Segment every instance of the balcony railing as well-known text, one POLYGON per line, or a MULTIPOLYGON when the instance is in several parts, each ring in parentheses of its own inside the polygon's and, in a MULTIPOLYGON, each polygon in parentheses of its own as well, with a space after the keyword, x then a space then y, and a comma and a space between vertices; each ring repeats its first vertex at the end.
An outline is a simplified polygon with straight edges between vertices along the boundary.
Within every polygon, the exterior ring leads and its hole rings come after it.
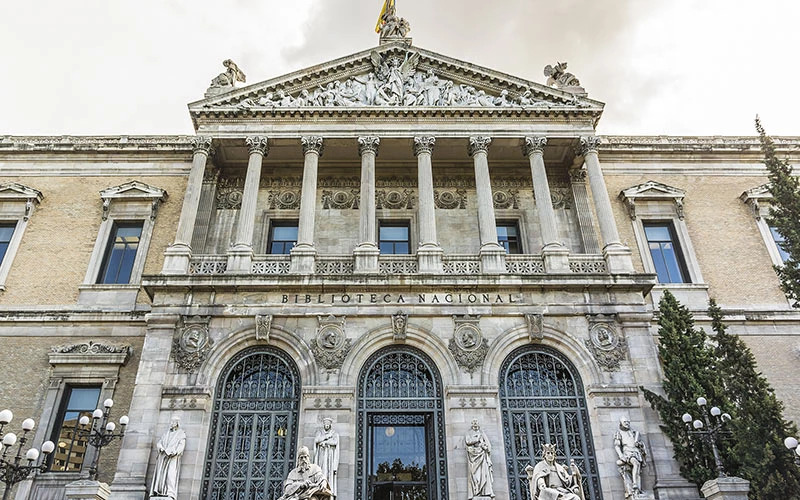
POLYGON ((416 255, 383 255, 379 257, 379 273, 384 275, 407 274, 418 274, 418 261, 416 255))
POLYGON ((226 272, 227 268, 227 255, 193 255, 189 265, 189 274, 201 274, 205 275, 212 274, 222 274, 226 272))
POLYGON ((545 274, 543 259, 539 256, 535 255, 515 254, 517 255, 510 254, 505 257, 506 272, 510 274, 521 274, 525 275, 540 274, 545 274))
POLYGON ((443 256, 443 266, 444 274, 459 275, 480 274, 480 258, 478 255, 468 254, 452 254, 443 256))
POLYGON ((606 263, 602 255, 586 254, 573 254, 569 256, 569 263, 570 269, 573 273, 590 274, 600 274, 607 273, 607 268, 606 263))
POLYGON ((260 255, 254 257, 251 267, 251 273, 259 275, 271 275, 288 274, 290 270, 290 255, 260 255))
POLYGON ((316 274, 323 275, 351 275, 354 271, 354 257, 351 255, 322 255, 317 257, 315 267, 316 274))

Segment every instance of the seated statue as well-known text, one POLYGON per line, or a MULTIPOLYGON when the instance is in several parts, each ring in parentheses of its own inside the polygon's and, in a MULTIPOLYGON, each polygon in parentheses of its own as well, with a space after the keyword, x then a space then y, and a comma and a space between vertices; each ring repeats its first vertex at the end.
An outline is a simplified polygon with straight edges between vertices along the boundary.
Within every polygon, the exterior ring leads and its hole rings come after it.
POLYGON ((528 465, 525 470, 528 476, 531 498, 533 500, 584 500, 584 493, 581 484, 581 475, 573 461, 570 465, 570 470, 555 461, 556 451, 555 445, 545 443, 542 448, 543 460, 537 463, 535 467, 528 465))
POLYGON ((308 447, 301 447, 297 456, 297 467, 290 471, 287 478, 284 483, 284 494, 277 500, 333 500, 333 496, 327 480, 321 468, 317 465, 311 463, 310 454, 308 447))

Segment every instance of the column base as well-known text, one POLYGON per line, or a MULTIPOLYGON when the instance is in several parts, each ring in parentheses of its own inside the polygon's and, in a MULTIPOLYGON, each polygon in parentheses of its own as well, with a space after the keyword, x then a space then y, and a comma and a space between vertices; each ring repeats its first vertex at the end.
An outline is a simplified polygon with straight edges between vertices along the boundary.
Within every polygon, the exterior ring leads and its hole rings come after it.
POLYGON ((485 274, 504 274, 507 272, 505 264, 506 251, 503 247, 496 243, 488 243, 481 246, 479 253, 481 264, 481 271, 485 274))
POLYGON ((378 262, 378 258, 380 254, 379 248, 375 244, 369 243, 361 243, 353 252, 355 260, 354 265, 354 272, 358 273, 377 274, 379 270, 378 262))
POLYGON ((615 243, 604 246, 603 255, 606 262, 608 271, 613 274, 630 274, 634 272, 631 255, 631 250, 626 246, 619 243, 615 243))
POLYGON ((552 243, 545 246, 542 251, 542 256, 544 264, 545 273, 570 273, 569 260, 569 256, 570 252, 568 248, 558 243, 552 243))
POLYGON ((85 479, 68 483, 65 488, 65 496, 67 500, 108 500, 111 493, 109 486, 105 483, 85 479))
POLYGON ((312 245, 304 244, 298 244, 293 247, 290 252, 291 263, 290 268, 290 273, 297 274, 306 275, 315 274, 315 264, 317 253, 315 249, 312 245))
POLYGON ((429 244, 420 246, 417 251, 418 265, 418 272, 421 274, 443 274, 443 257, 444 253, 442 248, 439 245, 429 244))
POLYGON ((236 244, 227 251, 228 259, 226 273, 231 274, 250 274, 252 265, 253 254, 253 250, 251 246, 244 244, 236 244))
POLYGON ((165 258, 162 270, 162 274, 173 275, 179 275, 188 274, 190 258, 191 260, 192 251, 191 247, 185 244, 179 243, 174 243, 165 249, 165 258))
POLYGON ((701 491, 705 498, 711 500, 747 500, 750 487, 749 481, 736 477, 723 477, 708 481, 701 487, 701 491))

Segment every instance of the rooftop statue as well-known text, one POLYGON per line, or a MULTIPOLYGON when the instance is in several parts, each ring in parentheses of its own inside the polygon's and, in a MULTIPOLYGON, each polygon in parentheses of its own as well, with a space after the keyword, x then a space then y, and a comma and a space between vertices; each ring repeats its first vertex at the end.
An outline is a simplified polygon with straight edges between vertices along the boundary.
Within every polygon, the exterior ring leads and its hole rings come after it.
POLYGON ((213 79, 206 93, 206 97, 226 92, 232 90, 237 82, 246 83, 246 76, 242 70, 237 66, 235 62, 230 59, 226 59, 222 62, 226 70, 222 73, 221 73, 213 79))
POLYGON ((555 66, 547 65, 544 69, 544 76, 548 77, 547 85, 561 89, 572 87, 580 87, 580 82, 573 74, 566 71, 567 66, 567 62, 558 62, 555 66))
POLYGON ((384 6, 381 13, 376 31, 379 32, 381 41, 388 39, 406 38, 411 29, 408 21, 396 15, 395 0, 385 0, 384 6))

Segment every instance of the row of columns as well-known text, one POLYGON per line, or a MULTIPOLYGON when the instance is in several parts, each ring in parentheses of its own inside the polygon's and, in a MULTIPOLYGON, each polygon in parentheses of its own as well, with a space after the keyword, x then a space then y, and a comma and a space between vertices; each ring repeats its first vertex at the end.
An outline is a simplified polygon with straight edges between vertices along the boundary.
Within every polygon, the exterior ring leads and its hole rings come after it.
MULTIPOLYGON (((477 136, 469 138, 468 152, 473 160, 477 196, 481 267, 485 274, 505 273, 505 249, 498 244, 493 197, 489 173, 488 152, 492 141, 490 137, 477 136)), ((551 197, 543 155, 547 141, 546 137, 525 137, 522 151, 529 160, 543 243, 542 253, 546 273, 569 272, 569 251, 559 239, 555 213, 550 201, 551 197)), ((418 163, 418 201, 419 248, 417 252, 420 273, 442 273, 443 251, 437 240, 432 169, 432 158, 436 138, 429 136, 414 137, 413 149, 418 163)), ((301 137, 304 162, 297 244, 291 251, 291 272, 301 274, 313 274, 317 255, 314 243, 318 164, 323 152, 324 138, 317 136, 301 137)), ((381 139, 374 136, 358 137, 361 173, 359 244, 354 251, 356 273, 377 273, 379 252, 377 237, 375 191, 375 166, 381 139)), ((250 153, 235 241, 228 254, 228 273, 250 273, 253 255, 253 244, 258 192, 263 159, 269 152, 268 138, 259 136, 245 138, 250 153)), ((605 243, 603 251, 610 272, 632 273, 630 250, 621 243, 597 153, 598 137, 581 137, 579 153, 583 155, 602 238, 605 243)), ((212 152, 211 138, 197 136, 194 140, 194 156, 175 241, 167 250, 163 274, 186 274, 191 256, 191 240, 200 198, 200 192, 207 159, 212 152)))

